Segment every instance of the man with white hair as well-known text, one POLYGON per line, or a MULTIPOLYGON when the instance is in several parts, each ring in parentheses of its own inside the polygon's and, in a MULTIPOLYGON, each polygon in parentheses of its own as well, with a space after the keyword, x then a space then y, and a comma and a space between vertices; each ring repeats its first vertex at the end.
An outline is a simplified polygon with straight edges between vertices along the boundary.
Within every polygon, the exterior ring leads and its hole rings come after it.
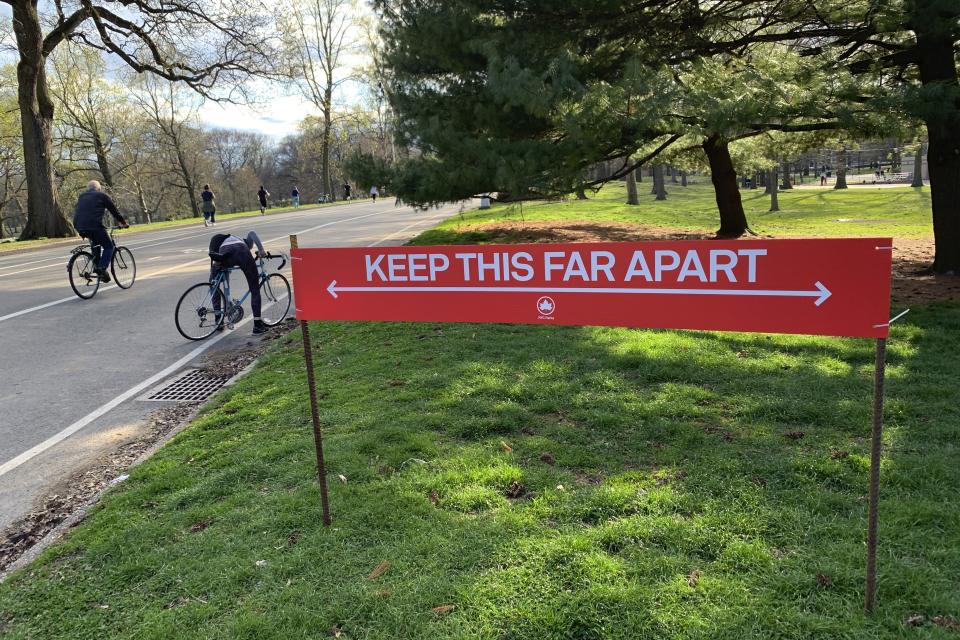
POLYGON ((103 223, 104 212, 109 211, 116 220, 120 227, 125 228, 129 226, 109 196, 103 192, 100 183, 92 179, 88 184, 87 190, 80 195, 74 213, 74 227, 81 236, 90 240, 94 247, 95 256, 97 263, 95 271, 103 282, 109 282, 110 278, 107 272, 114 250, 114 245, 103 223))

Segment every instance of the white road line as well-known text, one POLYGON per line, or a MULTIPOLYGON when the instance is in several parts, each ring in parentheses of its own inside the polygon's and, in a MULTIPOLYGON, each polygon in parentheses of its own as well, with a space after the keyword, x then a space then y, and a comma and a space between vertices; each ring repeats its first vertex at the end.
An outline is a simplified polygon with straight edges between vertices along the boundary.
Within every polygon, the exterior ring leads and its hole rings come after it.
MULTIPOLYGON (((81 430, 92 422, 171 374, 231 334, 226 332, 209 340, 172 364, 101 406, 53 436, 0 465, 0 477, 11 471, 81 430)), ((298 232, 297 235, 305 234, 332 225, 384 214, 390 212, 378 212, 339 221, 333 221, 298 232)), ((253 317, 249 317, 235 325, 238 327, 246 325, 253 317)), ((288 237, 284 235, 267 241, 272 242, 288 237)), ((395 233, 386 238, 392 237, 395 233)))
MULTIPOLYGON (((1 465, 0 466, 0 477, 23 464, 39 454, 69 437, 122 403, 158 382, 213 346, 230 334, 225 332, 218 336, 198 347, 169 366, 153 375, 85 416, 58 433, 1 465)), ((248 318, 236 326, 241 326, 251 320, 248 318)))
MULTIPOLYGON (((37 311, 79 299, 75 295, 64 298, 8 314, 0 317, 0 322, 2 322, 37 311)), ((298 234, 305 234, 329 226, 389 213, 393 211, 382 211, 329 222, 296 232, 298 234)), ((140 277, 138 281, 146 280, 198 263, 209 261, 209 257, 204 257, 172 266, 140 277)), ((269 243, 274 242, 287 238, 289 234, 285 234, 265 241, 269 243)), ((117 288, 113 285, 109 285, 105 288, 100 288, 99 294, 117 288)))
MULTIPOLYGON (((0 266, 0 276, 13 276, 48 268, 59 267, 64 264, 64 254, 54 257, 14 264, 0 266), (48 264, 21 270, 3 272, 4 270, 18 268, 25 265, 41 263, 48 262, 48 264)), ((187 240, 206 235, 212 232, 210 228, 204 228, 201 232, 197 233, 181 230, 178 235, 162 237, 148 240, 145 244, 132 244, 127 245, 120 242, 124 235, 117 237, 117 243, 132 249, 143 249, 172 243, 183 240, 187 240), (162 240, 155 243, 154 240, 162 240)), ((303 215, 287 216, 281 219, 277 217, 270 221, 264 220, 260 226, 278 222, 291 222, 307 216, 303 215)), ((214 232, 217 228, 226 229, 236 228, 243 219, 239 219, 221 223, 212 228, 214 232)), ((78 244, 83 244, 83 239, 78 239, 78 244)), ((311 209, 311 213, 320 209, 311 209)))
POLYGON ((425 221, 418 221, 402 229, 387 236, 368 246, 373 247, 377 246, 405 232, 413 227, 417 226, 425 222, 431 222, 442 217, 449 217, 449 213, 445 213, 432 217, 425 221))

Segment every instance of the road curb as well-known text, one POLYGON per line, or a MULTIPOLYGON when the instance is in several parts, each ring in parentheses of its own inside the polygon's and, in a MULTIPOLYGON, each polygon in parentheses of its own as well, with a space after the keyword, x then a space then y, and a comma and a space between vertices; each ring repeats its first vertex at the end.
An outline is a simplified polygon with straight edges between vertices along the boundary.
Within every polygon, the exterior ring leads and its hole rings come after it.
MULTIPOLYGON (((28 566, 48 548, 61 541, 68 531, 81 523, 106 494, 117 485, 122 483, 115 480, 76 509, 63 521, 45 535, 5 569, 0 571, 0 583, 4 582, 14 574, 28 566)), ((177 425, 164 434, 127 467, 119 478, 126 476, 130 471, 149 459, 154 455, 173 438, 190 426, 204 408, 213 401, 226 389, 230 388, 253 369, 263 354, 261 353, 226 382, 220 390, 206 401, 196 406, 183 417, 177 425)))

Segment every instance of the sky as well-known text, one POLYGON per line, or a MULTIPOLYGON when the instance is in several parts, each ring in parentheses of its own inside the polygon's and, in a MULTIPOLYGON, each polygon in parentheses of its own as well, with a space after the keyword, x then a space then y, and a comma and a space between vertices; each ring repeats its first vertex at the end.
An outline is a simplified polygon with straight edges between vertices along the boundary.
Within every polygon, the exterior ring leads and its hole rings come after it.
MULTIPOLYGON (((243 105, 205 101, 198 112, 201 122, 208 127, 246 130, 258 132, 277 139, 296 133, 300 123, 307 115, 318 115, 317 109, 292 88, 256 81, 255 93, 260 97, 258 103, 253 105, 243 105)), ((0 2, 0 65, 15 63, 17 58, 10 27, 11 14, 9 6, 0 2)), ((360 87, 353 83, 347 83, 340 87, 338 103, 356 103, 360 97, 360 87)), ((358 60, 354 59, 347 62, 356 64, 358 60)), ((279 0, 266 0, 271 3, 279 0)))

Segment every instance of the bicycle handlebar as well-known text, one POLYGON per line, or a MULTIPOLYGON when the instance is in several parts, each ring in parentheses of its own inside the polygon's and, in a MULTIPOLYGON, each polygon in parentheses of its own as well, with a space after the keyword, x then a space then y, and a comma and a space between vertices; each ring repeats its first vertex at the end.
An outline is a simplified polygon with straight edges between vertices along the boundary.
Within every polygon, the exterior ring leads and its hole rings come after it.
POLYGON ((280 264, 276 269, 278 271, 282 270, 286 263, 287 259, 285 255, 281 253, 282 254, 275 255, 268 252, 260 256, 261 260, 265 260, 276 259, 281 260, 280 264))

